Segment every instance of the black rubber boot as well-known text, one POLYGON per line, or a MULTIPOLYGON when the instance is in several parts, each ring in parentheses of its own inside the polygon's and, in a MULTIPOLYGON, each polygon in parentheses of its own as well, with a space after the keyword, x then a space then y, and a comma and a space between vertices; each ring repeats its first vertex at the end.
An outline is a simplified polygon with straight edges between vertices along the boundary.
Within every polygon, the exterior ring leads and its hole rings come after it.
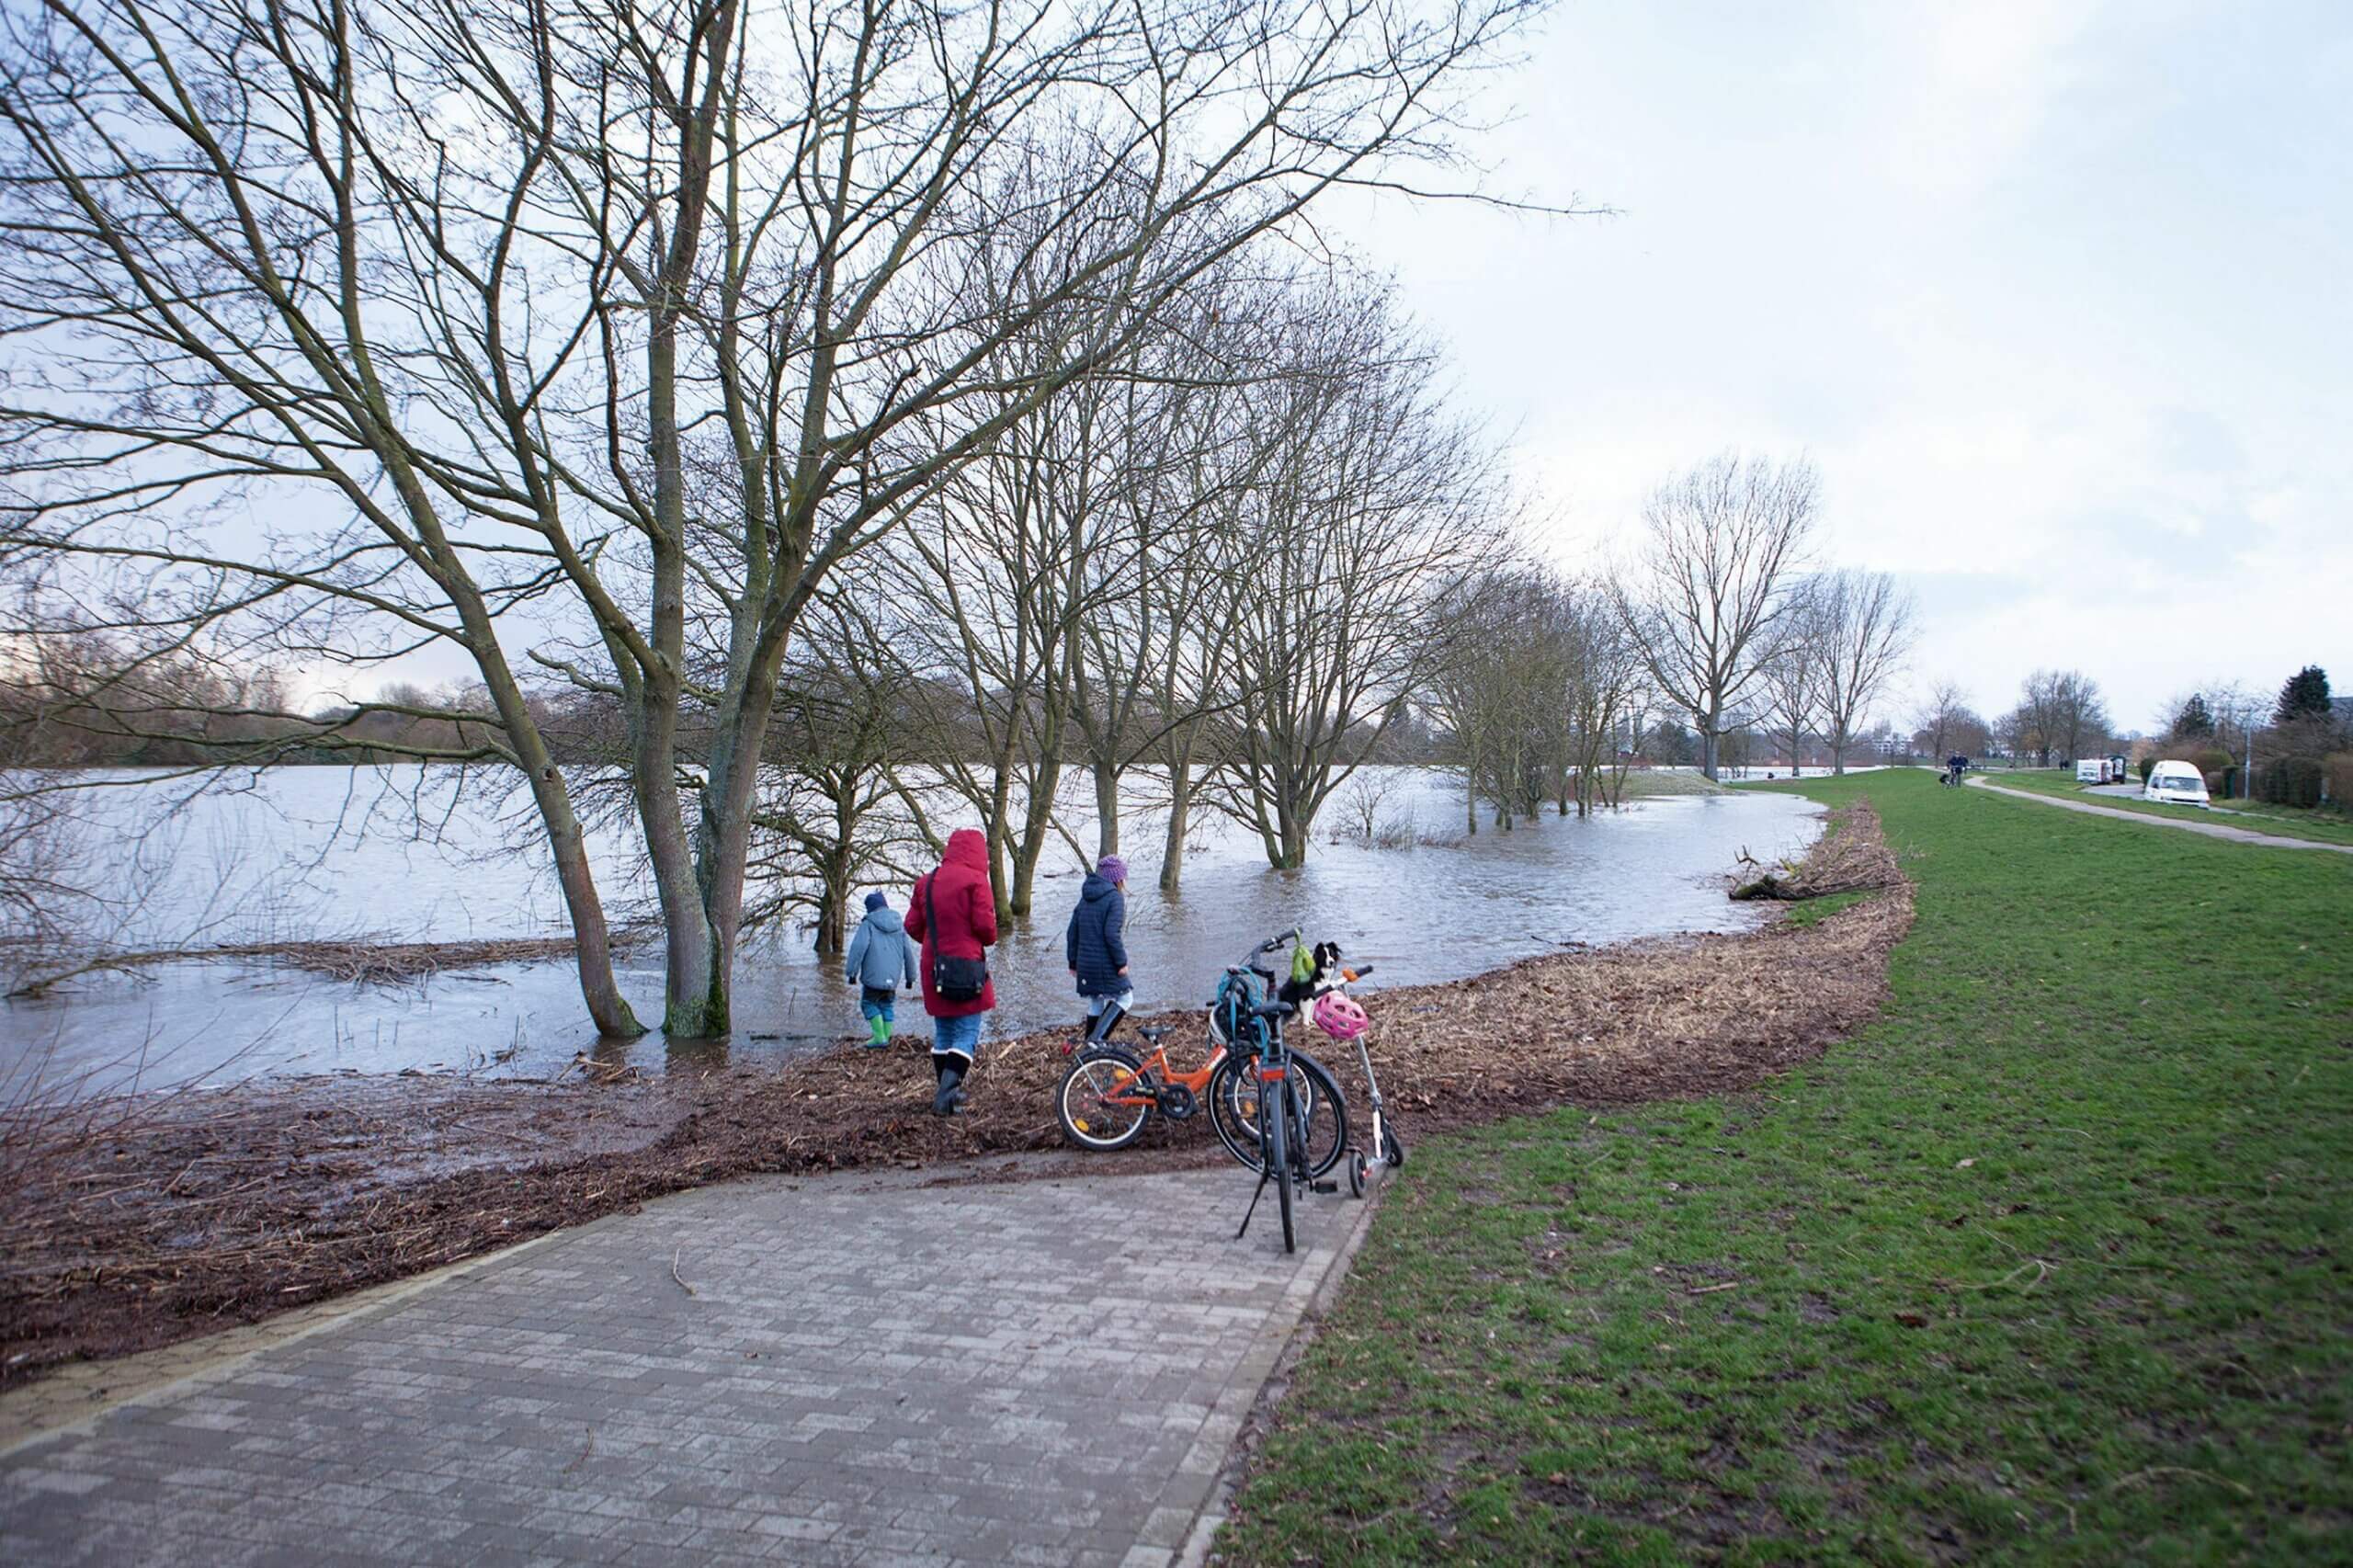
POLYGON ((938 1080, 935 1096, 934 1114, 941 1116, 955 1115, 961 1108, 965 1099, 961 1087, 965 1070, 951 1060, 938 1065, 938 1080))

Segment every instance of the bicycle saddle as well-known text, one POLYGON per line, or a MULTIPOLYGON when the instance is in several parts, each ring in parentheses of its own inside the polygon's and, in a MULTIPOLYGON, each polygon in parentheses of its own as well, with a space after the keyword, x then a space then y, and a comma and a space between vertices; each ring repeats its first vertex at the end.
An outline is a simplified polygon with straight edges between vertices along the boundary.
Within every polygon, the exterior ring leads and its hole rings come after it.
POLYGON ((1147 1042, 1155 1044, 1171 1031, 1170 1026, 1139 1026, 1136 1031, 1138 1035, 1147 1042))
POLYGON ((1278 999, 1271 1001, 1254 1003, 1250 1008, 1254 1017, 1271 1018, 1289 1017, 1296 1012, 1296 1004, 1278 999))

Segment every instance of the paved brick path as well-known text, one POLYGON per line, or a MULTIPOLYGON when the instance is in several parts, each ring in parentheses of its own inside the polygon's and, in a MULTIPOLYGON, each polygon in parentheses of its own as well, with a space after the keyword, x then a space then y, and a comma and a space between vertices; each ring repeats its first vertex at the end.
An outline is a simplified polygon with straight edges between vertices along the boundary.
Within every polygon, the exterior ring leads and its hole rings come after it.
POLYGON ((1234 1433, 1308 1301, 1338 1267, 1366 1205, 1322 1197, 1307 1207, 1302 1253, 1283 1256, 1270 1202, 1245 1243, 1230 1239, 1249 1186, 1233 1170, 927 1188, 916 1176, 752 1181, 687 1194, 548 1239, 453 1279, 204 1372, 0 1458, 0 1561, 14 1563, 1021 1562, 1139 1565, 1170 1562, 1196 1528, 1234 1433))

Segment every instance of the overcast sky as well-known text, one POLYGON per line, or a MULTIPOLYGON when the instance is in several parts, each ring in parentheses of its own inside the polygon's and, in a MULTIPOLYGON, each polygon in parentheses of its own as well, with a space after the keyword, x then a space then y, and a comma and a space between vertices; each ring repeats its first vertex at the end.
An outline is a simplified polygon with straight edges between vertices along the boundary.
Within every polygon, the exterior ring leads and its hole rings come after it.
POLYGON ((1813 455, 1824 475, 1826 558, 1898 572, 1915 586, 1926 622, 1914 679, 1955 675, 1990 717, 2036 665, 2079 667, 2099 681, 2121 726, 2152 728, 2166 697, 2220 676, 2269 689, 2310 661, 2353 683, 2353 4, 2006 3, 1711 5, 1568 0, 1535 40, 1529 63, 1489 86, 1487 108, 1517 118, 1483 141, 1496 192, 1608 205, 1618 216, 1562 222, 1394 202, 1341 218, 1359 252, 1395 271, 1409 304, 1450 344, 1463 397, 1514 435, 1518 468, 1541 495, 1547 545, 1570 561, 1625 530, 1647 490, 1676 466, 1725 447, 1813 455))

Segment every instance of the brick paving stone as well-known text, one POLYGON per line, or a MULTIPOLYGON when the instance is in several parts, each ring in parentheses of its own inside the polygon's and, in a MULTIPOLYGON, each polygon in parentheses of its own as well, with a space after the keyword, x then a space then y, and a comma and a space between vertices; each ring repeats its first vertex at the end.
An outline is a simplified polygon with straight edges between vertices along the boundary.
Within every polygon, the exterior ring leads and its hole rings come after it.
POLYGON ((1300 1254, 1282 1255, 1271 1214, 1242 1243, 1231 1238, 1248 1185, 1239 1171, 1087 1178, 928 1187, 920 1175, 751 1180, 685 1194, 563 1234, 339 1318, 307 1314, 301 1335, 218 1363, 0 1456, 0 1562, 837 1563, 1165 1563, 1214 1490, 1214 1460, 1363 1209, 1341 1199, 1309 1203, 1300 1254), (1139 1214, 1167 1218, 1122 1250, 1139 1214))

